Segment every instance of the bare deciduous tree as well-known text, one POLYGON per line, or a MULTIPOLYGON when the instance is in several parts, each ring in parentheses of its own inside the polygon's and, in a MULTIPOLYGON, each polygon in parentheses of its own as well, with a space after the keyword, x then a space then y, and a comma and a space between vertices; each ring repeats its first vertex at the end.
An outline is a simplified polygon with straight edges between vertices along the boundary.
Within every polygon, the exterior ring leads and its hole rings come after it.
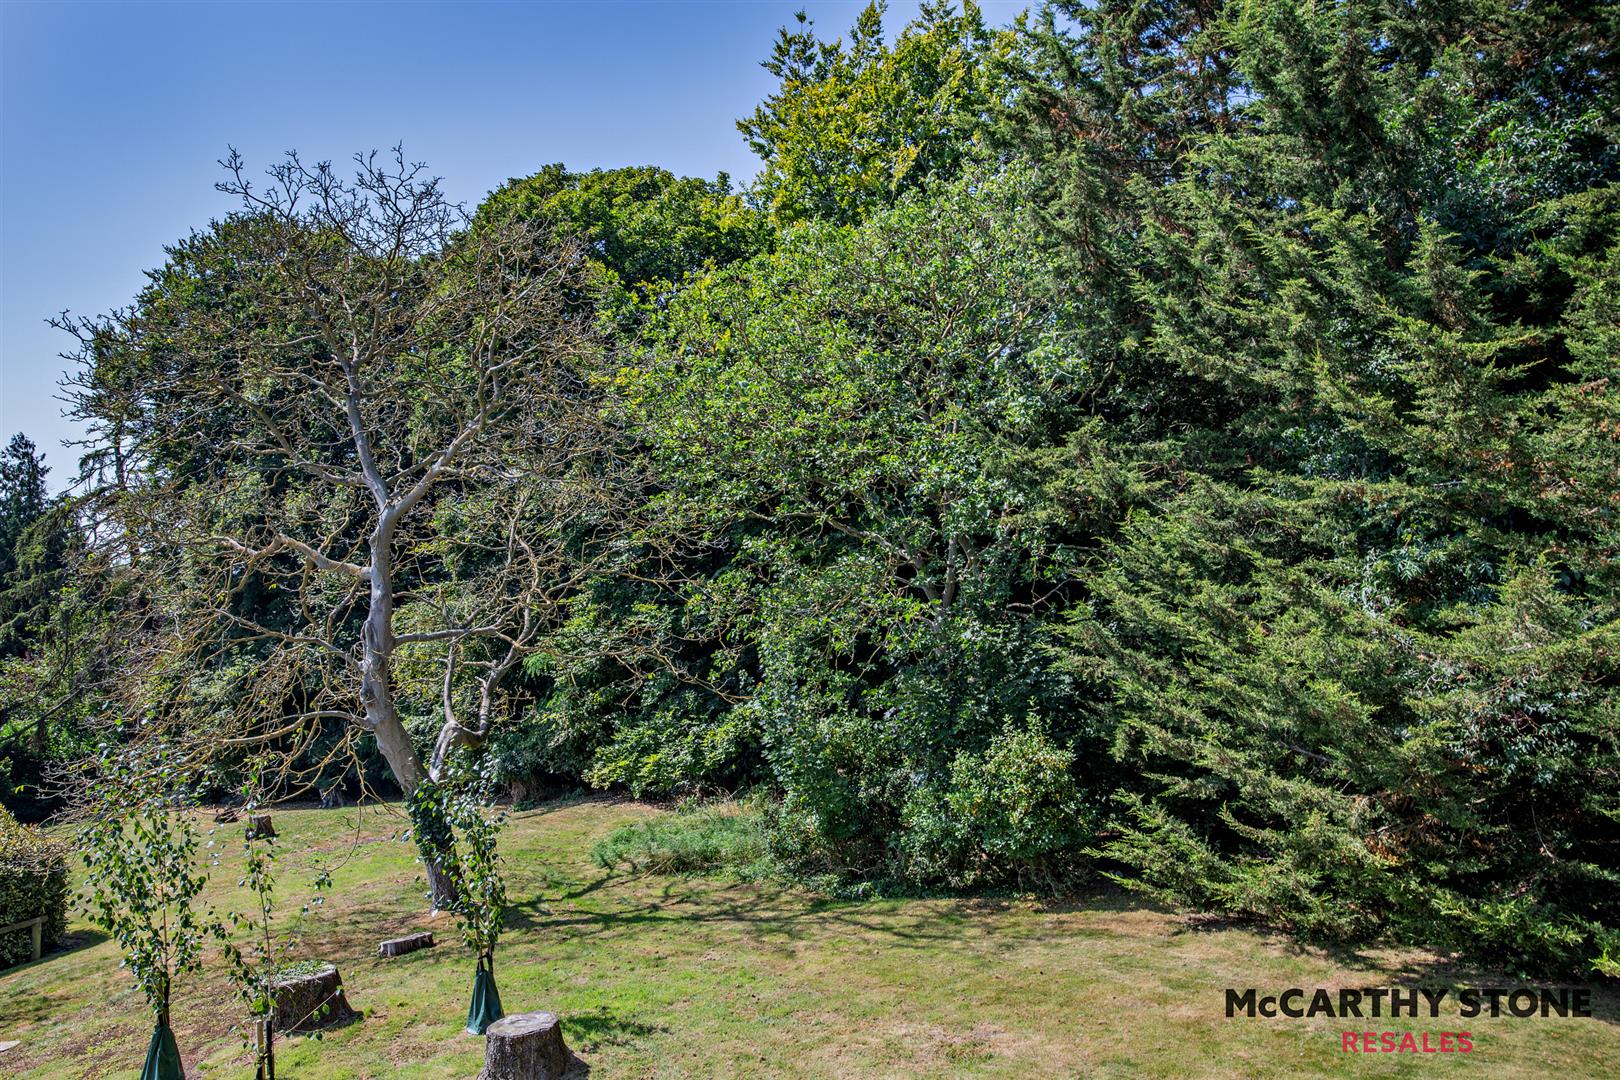
MULTIPOLYGON (((521 218, 473 222, 397 150, 392 157, 360 156, 353 180, 289 154, 262 189, 248 179, 234 150, 221 189, 242 199, 242 211, 176 247, 134 307, 99 320, 61 321, 79 337, 81 368, 68 387, 76 411, 98 431, 112 521, 152 602, 132 643, 128 711, 175 724, 197 748, 276 744, 290 763, 336 721, 371 736, 407 795, 442 766, 452 748, 481 743, 500 709, 503 681, 534 646, 561 600, 591 571, 593 544, 614 515, 612 438, 603 421, 601 351, 581 302, 583 259, 577 245, 521 218), (435 750, 424 755, 401 713, 400 671, 439 667, 435 750)), ((428 865, 437 903, 450 886, 428 865)))

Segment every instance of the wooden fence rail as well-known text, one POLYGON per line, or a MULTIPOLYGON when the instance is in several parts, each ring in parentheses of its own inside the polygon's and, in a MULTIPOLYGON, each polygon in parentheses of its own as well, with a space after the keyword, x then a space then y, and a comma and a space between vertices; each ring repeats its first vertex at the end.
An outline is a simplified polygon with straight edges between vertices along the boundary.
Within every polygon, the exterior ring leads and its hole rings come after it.
POLYGON ((22 921, 0 928, 0 935, 26 929, 31 929, 32 947, 32 960, 37 961, 41 958, 43 947, 43 930, 46 919, 43 915, 32 919, 22 921))

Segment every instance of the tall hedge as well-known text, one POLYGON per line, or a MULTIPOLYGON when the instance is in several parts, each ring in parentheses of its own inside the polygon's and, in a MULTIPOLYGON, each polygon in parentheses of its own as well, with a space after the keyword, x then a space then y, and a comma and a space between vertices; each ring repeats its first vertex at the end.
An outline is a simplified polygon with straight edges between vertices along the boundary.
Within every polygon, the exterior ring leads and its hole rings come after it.
MULTIPOLYGON (((66 846, 48 838, 38 827, 21 825, 10 812, 0 806, 0 927, 42 915, 46 917, 44 939, 47 946, 59 939, 65 928, 68 897, 66 846)), ((14 931, 0 937, 0 969, 31 959, 31 936, 25 931, 14 931)))

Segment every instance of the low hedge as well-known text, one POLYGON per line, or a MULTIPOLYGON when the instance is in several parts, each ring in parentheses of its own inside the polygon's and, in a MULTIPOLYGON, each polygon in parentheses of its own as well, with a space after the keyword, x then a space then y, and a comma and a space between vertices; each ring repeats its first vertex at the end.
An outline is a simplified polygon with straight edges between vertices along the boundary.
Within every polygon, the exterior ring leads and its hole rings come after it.
MULTIPOLYGON (((68 900, 67 848, 48 838, 37 827, 21 825, 9 811, 0 806, 0 927, 41 916, 46 916, 44 941, 47 948, 58 940, 65 930, 68 900)), ((0 969, 31 959, 31 935, 26 931, 14 931, 0 936, 0 969)))

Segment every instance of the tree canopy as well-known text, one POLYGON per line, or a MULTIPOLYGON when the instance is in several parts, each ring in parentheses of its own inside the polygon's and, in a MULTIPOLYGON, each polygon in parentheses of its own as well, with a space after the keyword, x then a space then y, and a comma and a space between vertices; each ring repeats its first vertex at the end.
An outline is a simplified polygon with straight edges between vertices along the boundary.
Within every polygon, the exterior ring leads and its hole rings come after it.
MULTIPOLYGON (((360 158, 356 179, 290 158, 263 188, 232 168, 242 210, 178 243, 127 312, 75 324, 83 363, 69 390, 93 437, 62 557, 84 573, 44 580, 64 623, 24 653, 70 657, 80 726, 141 719, 117 737, 172 739, 223 784, 251 748, 281 754, 286 782, 414 790, 454 753, 520 800, 579 783, 657 796, 755 789, 778 862, 831 887, 1066 889, 1103 876, 1185 907, 1269 922, 1316 941, 1414 940, 1538 972, 1620 972, 1620 211, 1614 5, 1470 0, 1414 5, 1266 0, 1056 0, 1003 27, 932 1, 890 42, 875 4, 836 42, 799 18, 764 63, 777 85, 738 126, 763 166, 748 186, 645 167, 578 173, 550 164, 463 214, 403 158, 360 158)), ((48 516, 17 443, 0 477, 1 567, 23 567, 17 522, 48 516)))

